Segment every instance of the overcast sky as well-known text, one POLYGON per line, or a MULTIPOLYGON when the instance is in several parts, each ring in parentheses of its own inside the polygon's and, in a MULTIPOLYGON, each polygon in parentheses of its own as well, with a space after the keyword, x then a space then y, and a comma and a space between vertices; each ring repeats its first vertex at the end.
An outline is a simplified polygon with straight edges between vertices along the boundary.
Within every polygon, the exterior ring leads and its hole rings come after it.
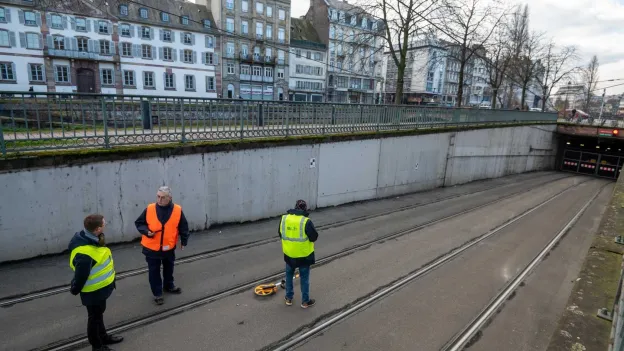
MULTIPOLYGON (((529 6, 531 30, 546 32, 546 36, 553 37, 559 45, 576 45, 579 49, 583 65, 588 63, 592 55, 597 55, 600 65, 600 80, 624 78, 624 0, 530 0, 526 2, 529 6)), ((291 4, 293 17, 303 16, 307 11, 309 6, 309 0, 293 0, 291 4)), ((608 89, 606 94, 615 94, 624 93, 624 85, 608 89)), ((622 81, 598 83, 598 88, 624 83, 623 79, 622 81)))

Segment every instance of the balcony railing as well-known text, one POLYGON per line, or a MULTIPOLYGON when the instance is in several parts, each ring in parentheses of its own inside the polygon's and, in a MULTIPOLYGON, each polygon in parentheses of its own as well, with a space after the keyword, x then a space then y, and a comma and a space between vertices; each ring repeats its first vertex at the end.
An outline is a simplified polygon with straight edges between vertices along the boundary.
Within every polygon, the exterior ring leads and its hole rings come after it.
POLYGON ((259 40, 263 40, 263 34, 256 34, 256 39, 259 40))
POLYGON ((225 55, 226 58, 234 58, 234 56, 235 56, 233 52, 226 52, 225 55))
POLYGON ((273 81, 273 77, 269 77, 265 76, 263 78, 263 82, 270 83, 274 82, 273 81))
POLYGON ((285 63, 285 59, 278 59, 277 62, 279 65, 284 65, 285 63))
POLYGON ((263 81, 263 77, 261 76, 253 75, 251 80, 255 82, 261 82, 263 81))
POLYGON ((247 74, 240 74, 240 80, 245 81, 251 81, 251 75, 247 74))
POLYGON ((62 57, 69 58, 90 60, 107 61, 113 61, 113 52, 109 55, 102 55, 98 53, 84 51, 70 50, 60 50, 51 48, 48 51, 49 56, 62 57))

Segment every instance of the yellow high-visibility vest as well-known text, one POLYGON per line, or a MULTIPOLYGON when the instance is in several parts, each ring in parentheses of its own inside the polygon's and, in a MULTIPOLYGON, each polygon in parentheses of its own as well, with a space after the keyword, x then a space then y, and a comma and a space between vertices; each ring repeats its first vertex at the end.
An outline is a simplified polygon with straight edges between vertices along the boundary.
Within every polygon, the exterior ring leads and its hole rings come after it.
POLYGON ((75 272, 75 268, 73 261, 76 254, 85 254, 92 258, 96 263, 91 269, 88 279, 81 291, 86 293, 95 291, 105 287, 112 283, 115 279, 115 271, 111 252, 109 248, 90 245, 82 245, 72 250, 70 258, 70 266, 75 272))
POLYGON ((282 216, 280 227, 280 231, 283 253, 292 258, 300 258, 309 256, 314 250, 314 243, 310 242, 305 232, 305 225, 309 219, 304 216, 289 214, 282 216))

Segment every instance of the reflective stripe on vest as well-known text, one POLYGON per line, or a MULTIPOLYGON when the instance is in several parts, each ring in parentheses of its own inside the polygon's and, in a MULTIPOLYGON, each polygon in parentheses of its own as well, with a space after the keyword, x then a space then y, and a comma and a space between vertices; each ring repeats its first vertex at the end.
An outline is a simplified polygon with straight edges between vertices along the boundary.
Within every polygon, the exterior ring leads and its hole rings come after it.
POLYGON ((282 241, 282 245, 283 251, 288 257, 295 258, 308 257, 314 250, 314 243, 310 242, 305 232, 305 226, 308 220, 308 217, 296 215, 288 214, 282 216, 280 227, 280 233, 282 241))
POLYGON ((153 203, 147 206, 146 218, 148 229, 155 234, 152 238, 142 234, 141 244, 148 249, 155 251, 168 251, 174 249, 177 243, 179 234, 178 227, 181 218, 182 210, 181 206, 174 204, 172 212, 170 217, 164 225, 159 221, 156 210, 156 204, 153 203))
POLYGON ((74 259, 77 254, 85 254, 92 258, 96 263, 91 269, 87 280, 81 291, 85 293, 95 291, 110 285, 115 279, 115 273, 111 250, 106 247, 100 247, 92 245, 84 245, 73 249, 70 256, 70 266, 75 272, 75 267, 73 263, 74 259))

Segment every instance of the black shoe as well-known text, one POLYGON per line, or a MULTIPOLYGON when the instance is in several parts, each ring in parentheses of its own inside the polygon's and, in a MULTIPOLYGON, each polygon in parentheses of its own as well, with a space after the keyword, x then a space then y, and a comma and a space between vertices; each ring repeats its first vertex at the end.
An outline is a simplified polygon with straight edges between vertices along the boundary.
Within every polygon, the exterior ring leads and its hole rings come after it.
POLYGON ((308 300, 308 301, 301 304, 301 308, 307 309, 306 308, 316 305, 315 304, 315 300, 313 299, 312 299, 308 300))
POLYGON ((125 339, 121 336, 117 335, 110 335, 104 340, 104 344, 106 345, 110 345, 119 343, 123 341, 125 339))
POLYGON ((173 294, 181 294, 182 292, 181 288, 177 287, 174 287, 170 289, 164 289, 165 292, 173 294))
POLYGON ((164 300, 163 297, 156 297, 155 296, 154 301, 157 305, 161 305, 164 304, 164 300))
POLYGON ((93 346, 92 351, 115 351, 107 346, 103 346, 98 348, 94 347, 93 346))

